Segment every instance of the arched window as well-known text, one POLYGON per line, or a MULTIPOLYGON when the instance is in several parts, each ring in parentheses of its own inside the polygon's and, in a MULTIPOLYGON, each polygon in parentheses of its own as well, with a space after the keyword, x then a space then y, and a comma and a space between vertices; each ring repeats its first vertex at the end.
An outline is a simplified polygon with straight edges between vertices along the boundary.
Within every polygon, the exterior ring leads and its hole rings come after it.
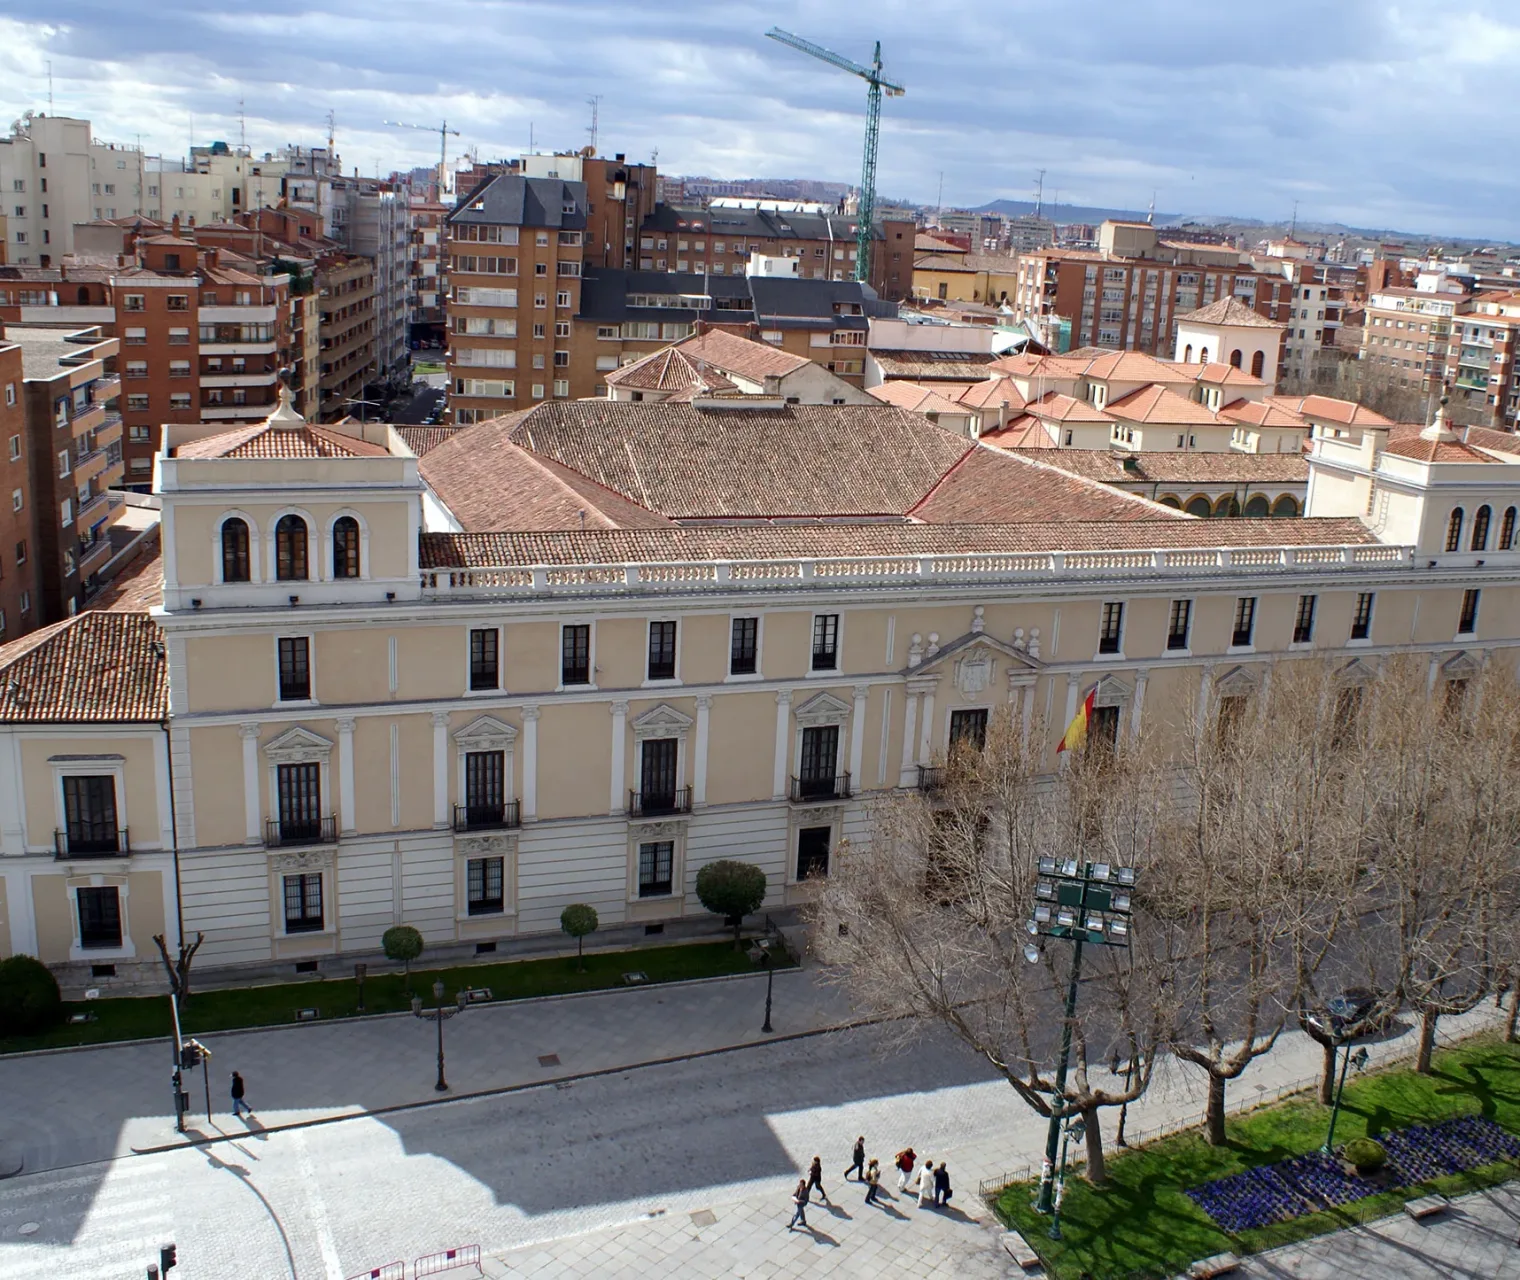
POLYGON ((1470 549, 1474 551, 1486 551, 1491 517, 1491 509, 1486 503, 1476 511, 1471 536, 1470 549))
POLYGON ((1244 513, 1247 517, 1258 518, 1267 518, 1270 514, 1270 505, 1266 495, 1258 494, 1252 496, 1247 502, 1244 509, 1244 513))
POLYGON ((1449 519, 1445 547, 1446 552, 1459 551, 1464 520, 1464 512, 1462 507, 1453 508, 1449 519))
POLYGON ((1232 517, 1240 515, 1240 505, 1234 495, 1226 495, 1215 502, 1214 515, 1222 517, 1232 517))
POLYGON ((1202 347, 1200 353, 1200 363, 1205 364, 1209 363, 1209 351, 1207 347, 1202 347))
POLYGON ((1184 363, 1191 363, 1193 351, 1192 344, 1188 343, 1185 347, 1184 356, 1184 363))
POLYGON ((1507 508, 1502 518, 1498 545, 1497 549, 1503 551, 1513 550, 1514 543, 1517 511, 1514 506, 1507 508))
POLYGON ((230 583, 251 581, 250 565, 249 532, 247 523, 241 518, 233 517, 224 521, 221 527, 222 582, 230 583))
POLYGON ((358 578, 360 574, 360 532, 357 520, 345 515, 334 522, 333 529, 333 578, 358 578))
POLYGON ((81 305, 88 305, 90 300, 88 287, 84 286, 80 286, 77 291, 77 302, 81 305))
POLYGON ((1212 508, 1208 499, 1201 495, 1193 498, 1186 504, 1185 511, 1189 514, 1201 517, 1209 517, 1212 513, 1212 508))
POLYGON ((1264 364, 1264 352, 1258 351, 1253 354, 1250 371, 1253 376, 1260 378, 1263 376, 1264 364))
POLYGON ((1243 355, 1241 349, 1236 349, 1231 352, 1229 359, 1230 366, 1238 369, 1242 367, 1243 359, 1243 355))
POLYGON ((1273 517, 1296 517, 1299 513, 1299 505, 1293 495, 1282 495, 1274 505, 1272 511, 1273 517))
POLYGON ((1175 509, 1181 509, 1181 503, 1174 495, 1166 495, 1159 499, 1160 505, 1166 506, 1175 509))
POLYGON ((281 581, 299 581, 308 579, 308 536, 306 523, 301 517, 294 515, 285 515, 276 524, 276 578, 281 581))

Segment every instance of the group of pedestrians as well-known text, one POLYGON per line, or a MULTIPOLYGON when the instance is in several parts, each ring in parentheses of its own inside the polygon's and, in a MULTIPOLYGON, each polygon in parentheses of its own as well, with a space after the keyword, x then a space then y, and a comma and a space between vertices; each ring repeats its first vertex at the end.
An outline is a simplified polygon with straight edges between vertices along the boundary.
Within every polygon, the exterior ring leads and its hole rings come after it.
MULTIPOLYGON (((917 1153, 910 1147, 898 1152, 893 1162, 898 1170, 898 1191, 911 1195, 910 1186, 916 1191, 919 1208, 948 1206, 952 1193, 947 1165, 943 1160, 937 1167, 927 1159, 919 1167, 917 1153)), ((866 1143, 863 1135, 858 1137, 852 1149, 852 1160, 842 1176, 848 1182, 852 1173, 866 1186, 865 1204, 880 1204, 881 1167, 878 1159, 866 1160, 866 1143)), ((816 1188, 824 1204, 833 1205, 823 1186, 821 1157, 814 1155, 806 1178, 800 1178, 792 1196, 794 1211, 788 1229, 808 1228, 804 1209, 811 1203, 812 1190, 816 1188)))

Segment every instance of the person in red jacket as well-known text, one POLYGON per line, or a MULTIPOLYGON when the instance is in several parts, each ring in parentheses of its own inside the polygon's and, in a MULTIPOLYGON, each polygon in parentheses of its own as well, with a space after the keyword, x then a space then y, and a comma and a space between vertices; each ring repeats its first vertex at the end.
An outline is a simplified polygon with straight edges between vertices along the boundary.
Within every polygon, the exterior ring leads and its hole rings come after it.
POLYGON ((915 1165, 916 1159, 916 1151, 909 1147, 898 1153, 894 1161, 899 1171, 898 1186, 900 1192, 905 1190, 915 1165))

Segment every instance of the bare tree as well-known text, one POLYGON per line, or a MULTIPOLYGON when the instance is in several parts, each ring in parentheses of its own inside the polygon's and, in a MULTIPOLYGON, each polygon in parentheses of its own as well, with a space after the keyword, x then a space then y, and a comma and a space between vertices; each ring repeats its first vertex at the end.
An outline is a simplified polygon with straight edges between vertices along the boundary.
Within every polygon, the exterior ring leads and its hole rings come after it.
POLYGON ((1080 1113, 1086 1121, 1087 1177, 1101 1183, 1106 1175, 1098 1110, 1135 1100, 1148 1087, 1166 1026, 1167 972, 1164 935, 1136 916, 1130 948, 1090 947, 1083 969, 1082 997, 1071 1025, 1071 1069, 1059 1091, 1056 1082, 1065 995, 1072 976, 1072 947, 1052 940, 1031 964, 1026 958, 1038 860, 1043 856, 1137 866, 1143 885, 1160 830, 1160 794, 1142 757, 1090 749, 1052 777, 1046 736, 1038 727, 1026 739, 1009 715, 994 715, 983 750, 956 752, 944 770, 944 785, 933 794, 897 793, 877 803, 870 845, 843 849, 812 914, 816 935, 826 940, 828 958, 858 1006, 914 1035, 936 1025, 948 1028, 994 1068, 1039 1115, 1080 1113), (1118 1054, 1133 1066, 1124 1080, 1099 1079, 1099 1067, 1118 1054))
POLYGON ((164 936, 155 934, 153 940, 157 946, 177 1006, 182 1007, 190 992, 190 973, 194 957, 204 940, 204 933, 197 932, 194 941, 187 944, 182 938, 179 944, 177 957, 171 960, 164 936))

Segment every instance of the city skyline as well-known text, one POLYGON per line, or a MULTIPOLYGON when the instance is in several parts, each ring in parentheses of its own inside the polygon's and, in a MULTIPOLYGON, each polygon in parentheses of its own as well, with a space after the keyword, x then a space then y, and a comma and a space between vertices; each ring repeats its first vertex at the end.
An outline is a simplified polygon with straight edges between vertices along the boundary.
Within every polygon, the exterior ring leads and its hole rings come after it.
POLYGON ((1287 221, 1296 203, 1300 220, 1458 237, 1520 240, 1512 175, 1469 162, 1508 143, 1503 115, 1474 110, 1520 45, 1520 22, 1483 0, 1446 15, 1439 43, 1413 12, 1365 1, 1330 11, 1303 3, 1235 6, 1228 13, 1170 0, 1107 9, 1104 44, 1052 6, 1031 7, 1013 20, 981 4, 936 15, 932 27, 905 5, 850 6, 819 15, 797 4, 663 12, 658 28, 604 4, 434 4, 424 29, 411 11, 329 0, 313 11, 279 0, 255 14, 224 15, 187 1, 153 8, 86 1, 55 23, 0 11, 0 112, 47 111, 51 61, 54 112, 90 119, 98 136, 174 157, 218 138, 262 151, 325 143, 331 109, 344 164, 365 174, 437 162, 436 136, 384 122, 450 123, 450 159, 474 147, 482 158, 586 145, 593 95, 599 96, 600 149, 646 160, 657 150, 661 172, 857 182, 864 108, 861 83, 763 39, 774 23, 862 62, 880 38, 886 67, 909 91, 885 107, 878 191, 924 204, 950 207, 1029 197, 1037 170, 1064 204, 1143 208, 1149 203, 1181 213, 1287 221), (419 27, 427 32, 437 60, 417 58, 419 27))

